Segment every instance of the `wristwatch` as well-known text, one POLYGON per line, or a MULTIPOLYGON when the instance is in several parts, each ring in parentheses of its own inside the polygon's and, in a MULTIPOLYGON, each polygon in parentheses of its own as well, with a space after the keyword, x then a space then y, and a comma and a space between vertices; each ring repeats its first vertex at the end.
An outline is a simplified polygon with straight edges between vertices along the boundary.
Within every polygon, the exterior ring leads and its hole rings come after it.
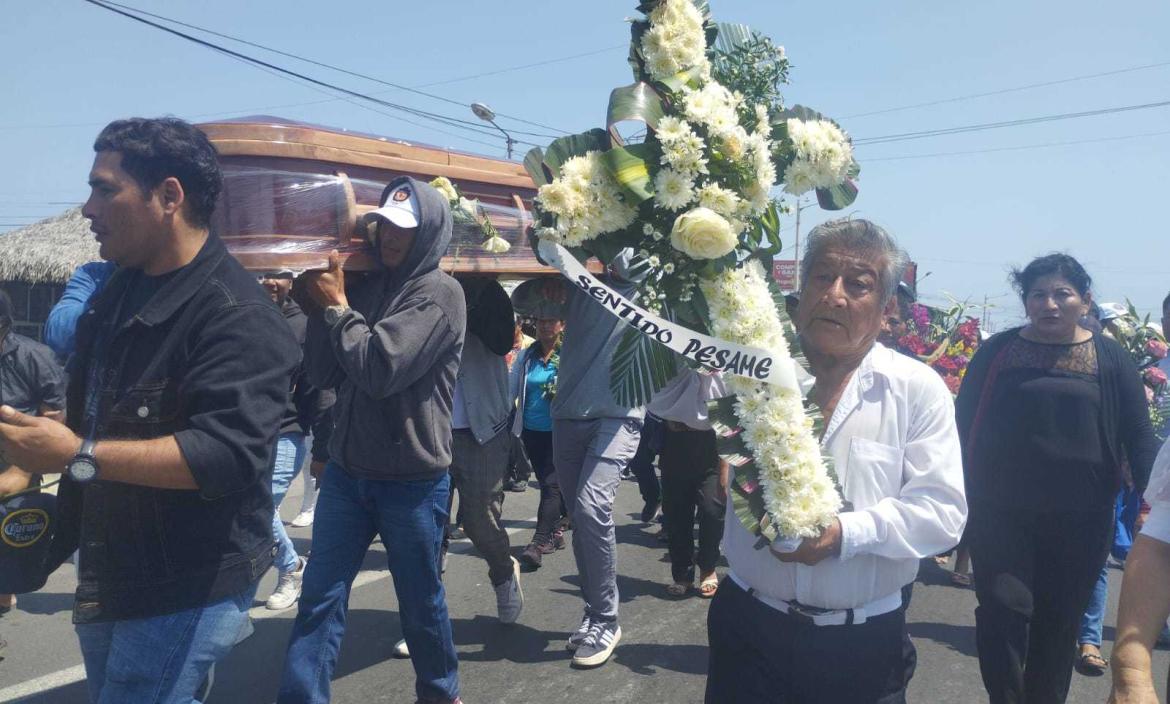
POLYGON ((78 483, 87 483, 98 477, 99 467, 94 452, 96 442, 91 439, 85 439, 78 452, 71 460, 66 468, 66 473, 69 478, 78 483))
POLYGON ((337 323, 344 314, 350 310, 349 306, 335 305, 333 306, 329 306, 324 309, 324 321, 331 327, 337 323))

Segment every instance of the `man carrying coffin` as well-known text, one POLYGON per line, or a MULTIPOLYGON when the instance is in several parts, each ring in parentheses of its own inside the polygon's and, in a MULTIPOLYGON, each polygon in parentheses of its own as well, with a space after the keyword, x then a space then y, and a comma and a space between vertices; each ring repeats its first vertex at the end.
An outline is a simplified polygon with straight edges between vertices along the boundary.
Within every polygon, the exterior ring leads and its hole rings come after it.
POLYGON ((915 665, 914 651, 907 638, 901 588, 915 579, 919 560, 956 545, 966 518, 960 450, 950 394, 936 372, 875 342, 906 256, 881 228, 865 220, 836 220, 813 230, 802 266, 802 291, 796 317, 803 350, 817 381, 811 395, 826 417, 822 446, 832 457, 847 506, 819 536, 805 539, 794 552, 782 553, 760 545, 730 509, 725 516, 724 550, 730 569, 712 604, 708 619, 710 651, 707 704, 726 702, 860 704, 902 702, 915 665))

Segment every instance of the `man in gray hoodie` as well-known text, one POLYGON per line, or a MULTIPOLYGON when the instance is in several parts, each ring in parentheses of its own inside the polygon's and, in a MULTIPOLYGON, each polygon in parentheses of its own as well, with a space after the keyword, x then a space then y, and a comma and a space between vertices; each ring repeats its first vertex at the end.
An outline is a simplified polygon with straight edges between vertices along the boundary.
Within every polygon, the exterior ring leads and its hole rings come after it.
POLYGON ((398 177, 384 189, 380 208, 370 213, 372 243, 384 267, 347 292, 337 252, 331 254, 328 272, 311 272, 298 279, 296 289, 310 301, 304 364, 315 387, 337 389, 329 462, 324 471, 314 522, 313 553, 306 569, 298 614, 291 635, 278 700, 282 704, 329 701, 331 679, 344 633, 349 590, 375 534, 382 537, 398 597, 402 627, 416 673, 416 693, 420 702, 459 702, 457 662, 439 569, 441 539, 446 525, 452 453, 451 423, 453 390, 463 348, 466 313, 463 291, 457 282, 437 268, 452 236, 452 221, 447 201, 429 185, 408 177, 398 177))
MULTIPOLYGON (((627 326, 590 296, 574 286, 567 286, 565 329, 556 395, 552 403, 554 464, 572 522, 572 544, 586 609, 578 630, 570 636, 567 647, 574 651, 573 666, 596 667, 607 661, 622 635, 617 621, 619 600, 616 579, 616 544, 613 505, 622 470, 636 453, 644 412, 643 408, 629 408, 616 402, 610 389, 610 368, 613 354, 627 326)), ((625 253, 614 260, 602 281, 625 297, 632 296, 637 286, 629 280, 629 258, 625 253)))

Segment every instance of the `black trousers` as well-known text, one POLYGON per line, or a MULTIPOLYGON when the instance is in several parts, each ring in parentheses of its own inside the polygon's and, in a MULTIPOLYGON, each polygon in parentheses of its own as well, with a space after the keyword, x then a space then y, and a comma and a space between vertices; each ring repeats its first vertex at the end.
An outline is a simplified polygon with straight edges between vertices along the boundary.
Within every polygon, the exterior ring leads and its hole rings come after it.
POLYGON ((796 620, 757 600, 731 580, 724 578, 708 613, 709 665, 705 704, 905 704, 905 687, 913 675, 915 661, 905 653, 905 611, 900 608, 857 625, 817 626, 796 620))
POLYGON ((524 429, 521 436, 527 455, 539 484, 541 495, 534 538, 534 542, 550 539, 558 521, 567 514, 563 501, 562 493, 554 466, 552 447, 552 432, 524 429))
POLYGON ((714 431, 675 431, 664 425, 663 443, 659 461, 664 516, 668 517, 666 527, 673 579, 677 582, 693 582, 696 562, 702 573, 714 570, 720 556, 719 545, 722 538, 725 503, 720 495, 718 458, 714 431), (695 550, 695 525, 696 513, 698 521, 698 551, 695 550))
POLYGON ((648 414, 644 420, 637 450, 629 465, 630 471, 634 474, 638 484, 641 497, 645 503, 658 503, 661 499, 659 480, 655 472, 653 461, 658 456, 662 446, 662 421, 648 414))
POLYGON ((982 676, 991 704, 1058 704, 1066 701, 1076 654, 1076 641, 1080 622, 1108 552, 1114 528, 1113 507, 1093 512, 1048 512, 1002 509, 982 505, 973 507, 967 532, 973 564, 978 606, 976 610, 976 638, 982 676))

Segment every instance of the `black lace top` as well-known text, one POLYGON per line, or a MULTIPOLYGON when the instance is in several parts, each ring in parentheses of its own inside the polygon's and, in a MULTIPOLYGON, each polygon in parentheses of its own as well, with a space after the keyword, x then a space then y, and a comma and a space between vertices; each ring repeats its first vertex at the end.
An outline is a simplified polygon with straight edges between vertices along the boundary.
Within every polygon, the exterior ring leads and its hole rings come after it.
POLYGON ((1096 510, 1111 505, 1117 490, 1117 475, 1107 458, 1101 420, 1102 405, 1096 348, 1092 340, 1068 344, 1043 344, 1016 337, 1004 351, 983 422, 979 443, 983 469, 973 489, 979 498, 999 506, 1035 510, 1096 510))

